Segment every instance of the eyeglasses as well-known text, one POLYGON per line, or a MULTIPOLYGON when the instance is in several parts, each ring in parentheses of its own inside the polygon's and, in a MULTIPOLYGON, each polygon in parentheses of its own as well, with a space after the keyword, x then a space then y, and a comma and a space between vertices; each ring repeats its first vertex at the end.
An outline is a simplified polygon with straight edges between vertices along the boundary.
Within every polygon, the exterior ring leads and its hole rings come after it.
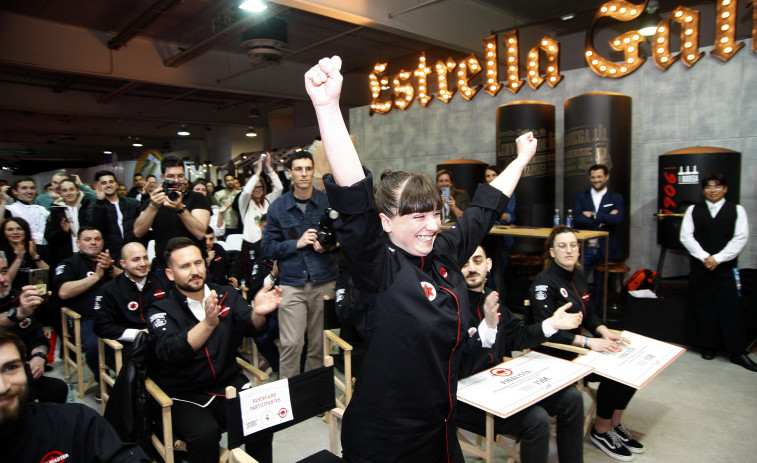
POLYGON ((313 171, 313 167, 309 166, 305 167, 293 167, 291 170, 296 173, 309 172, 313 171))
POLYGON ((262 190, 264 189, 263 186, 256 186, 255 185, 254 190, 258 190, 258 189, 262 190))
POLYGON ((578 242, 573 242, 569 244, 563 243, 557 243, 554 247, 562 250, 564 251, 569 245, 571 250, 577 250, 578 248, 578 242))

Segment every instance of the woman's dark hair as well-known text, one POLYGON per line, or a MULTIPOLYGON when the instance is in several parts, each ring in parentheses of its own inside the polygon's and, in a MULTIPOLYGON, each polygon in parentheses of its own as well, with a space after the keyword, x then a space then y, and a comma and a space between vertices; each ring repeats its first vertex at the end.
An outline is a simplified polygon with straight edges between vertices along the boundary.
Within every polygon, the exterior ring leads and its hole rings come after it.
POLYGON ((194 187, 201 184, 202 185, 206 188, 206 197, 209 198, 210 196, 208 192, 207 191, 207 180, 203 179, 204 178, 199 178, 190 184, 190 190, 194 191, 194 187))
POLYGON ((486 171, 490 170, 494 172, 498 177, 501 172, 501 170, 495 165, 488 165, 484 170, 484 176, 483 183, 487 183, 486 180, 486 171))
POLYGON ((3 249, 12 249, 5 235, 5 229, 8 223, 13 222, 17 223, 23 229, 25 234, 24 238, 26 250, 27 254, 30 254, 29 243, 30 238, 31 239, 31 234, 30 227, 28 223, 25 219, 18 217, 11 217, 0 222, 0 247, 3 249))
POLYGON ((389 217, 401 216, 406 214, 432 212, 441 209, 443 202, 438 188, 428 176, 401 171, 386 170, 382 173, 380 181, 374 188, 374 193, 378 211, 389 217))
MULTIPOLYGON (((544 264, 544 269, 546 269, 551 266, 551 265, 554 260, 550 253, 550 249, 554 248, 555 244, 554 244, 557 236, 564 233, 568 233, 575 234, 575 230, 566 226, 562 225, 553 228, 550 234, 545 243, 544 264)), ((576 267, 581 268, 580 262, 576 262, 576 267)))

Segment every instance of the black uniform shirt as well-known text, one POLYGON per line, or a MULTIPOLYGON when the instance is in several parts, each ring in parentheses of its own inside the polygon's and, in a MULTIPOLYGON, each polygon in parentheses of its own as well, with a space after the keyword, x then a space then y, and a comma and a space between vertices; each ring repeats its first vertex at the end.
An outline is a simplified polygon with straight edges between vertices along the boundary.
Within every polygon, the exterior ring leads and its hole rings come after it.
MULTIPOLYGON (((81 253, 77 252, 68 258, 63 260, 56 268, 52 283, 53 292, 57 294, 64 283, 83 279, 94 274, 97 266, 97 262, 90 259, 81 253)), ((96 313, 94 309, 95 297, 100 287, 112 278, 106 273, 104 277, 99 280, 88 289, 82 293, 72 298, 61 301, 62 305, 70 308, 79 314, 85 319, 92 319, 96 317, 96 313)))
POLYGON ((125 272, 111 281, 101 286, 95 299, 94 309, 97 315, 95 319, 94 330, 99 337, 118 340, 123 334, 126 329, 147 329, 147 309, 156 301, 163 299, 173 285, 165 276, 161 277, 151 272, 146 276, 146 281, 140 292, 135 282, 129 279, 125 272))
MULTIPOLYGON (((347 258, 354 284, 364 297, 364 317, 361 323, 365 326, 366 350, 364 365, 354 394, 345 414, 342 438, 345 457, 353 461, 445 461, 459 450, 454 424, 450 424, 456 399, 459 361, 468 338, 466 322, 468 315, 467 286, 460 269, 504 210, 508 198, 490 185, 480 185, 470 207, 453 228, 437 235, 432 252, 423 257, 412 256, 390 242, 383 232, 373 195, 372 176, 366 170, 366 178, 349 187, 338 187, 330 176, 324 179, 331 205, 342 214, 336 223, 338 237, 347 258)), ((472 354, 488 355, 489 349, 469 345, 472 354)))

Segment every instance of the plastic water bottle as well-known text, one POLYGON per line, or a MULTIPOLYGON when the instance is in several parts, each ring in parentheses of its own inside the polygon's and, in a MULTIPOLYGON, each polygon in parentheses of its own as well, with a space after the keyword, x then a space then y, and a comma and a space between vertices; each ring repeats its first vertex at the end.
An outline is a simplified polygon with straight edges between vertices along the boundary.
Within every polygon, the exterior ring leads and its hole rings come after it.
POLYGON ((567 211, 566 222, 566 226, 569 228, 573 228, 573 218, 572 209, 568 209, 567 211))
POLYGON ((555 213, 553 217, 553 226, 556 227, 560 225, 561 219, 559 209, 555 209, 555 213))
POLYGON ((733 270, 736 287, 738 296, 741 297, 741 284, 739 270, 738 268, 734 267, 733 270))
POLYGON ((69 403, 73 403, 75 400, 75 396, 73 386, 73 384, 69 384, 68 387, 68 392, 66 402, 69 403))

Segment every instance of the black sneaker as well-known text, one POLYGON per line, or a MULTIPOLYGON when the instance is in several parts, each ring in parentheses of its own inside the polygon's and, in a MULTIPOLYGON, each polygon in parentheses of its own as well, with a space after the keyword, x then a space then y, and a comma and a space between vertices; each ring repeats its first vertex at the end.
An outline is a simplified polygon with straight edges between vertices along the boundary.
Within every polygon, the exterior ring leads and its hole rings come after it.
POLYGON ((622 444, 619 437, 611 430, 605 433, 598 433, 593 427, 590 433, 590 440, 601 450, 610 457, 620 461, 632 461, 634 458, 633 454, 622 444))
POLYGON ((630 432, 624 425, 621 424, 616 427, 613 430, 620 440, 623 445, 629 450, 633 453, 639 454, 644 453, 644 446, 639 442, 633 438, 630 432))

